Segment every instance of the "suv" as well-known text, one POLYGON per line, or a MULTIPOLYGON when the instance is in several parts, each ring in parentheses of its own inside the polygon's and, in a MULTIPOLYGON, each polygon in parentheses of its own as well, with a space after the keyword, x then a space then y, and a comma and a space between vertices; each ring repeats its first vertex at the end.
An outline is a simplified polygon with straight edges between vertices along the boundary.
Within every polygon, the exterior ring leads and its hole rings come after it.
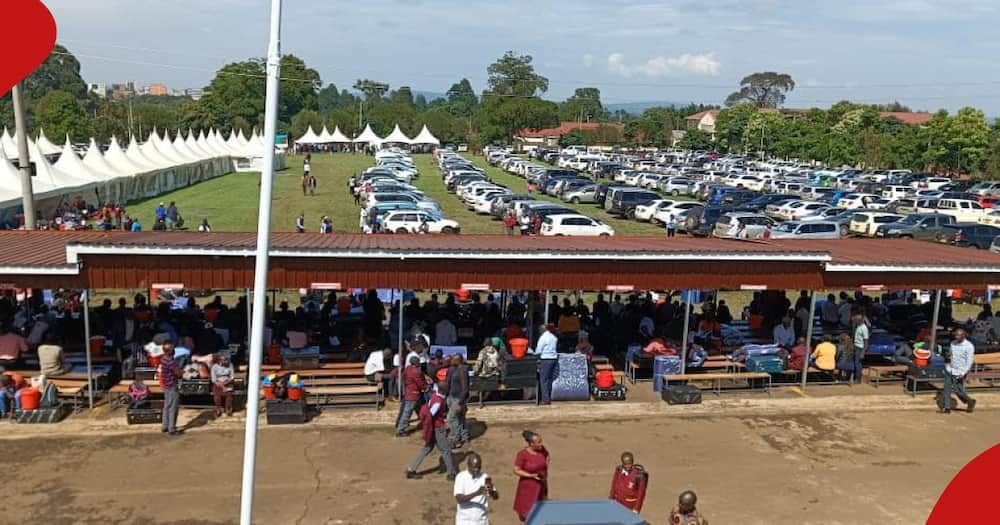
POLYGON ((711 235, 716 223, 722 214, 731 211, 733 208, 717 206, 710 206, 708 207, 692 209, 687 215, 684 221, 681 229, 685 232, 692 236, 707 237, 711 235))
POLYGON ((934 239, 944 225, 955 224, 955 219, 951 215, 927 213, 925 214, 911 214, 898 221, 886 224, 879 225, 875 233, 875 237, 900 238, 907 238, 925 240, 934 239))
POLYGON ((765 232, 775 225, 775 220, 760 214, 741 212, 728 212, 720 216, 716 223, 712 233, 713 237, 726 238, 745 238, 756 239, 765 237, 765 232))
POLYGON ((993 226, 970 223, 959 223, 944 226, 934 239, 938 242, 950 244, 955 246, 966 247, 972 247, 980 249, 988 249, 992 246, 993 241, 1000 233, 1000 228, 993 226))
POLYGON ((616 190, 611 198, 610 205, 606 204, 607 212, 612 215, 617 215, 622 216, 627 219, 633 219, 635 215, 635 209, 639 205, 648 203, 659 198, 658 194, 650 191, 630 189, 628 190, 616 190))
POLYGON ((849 233, 854 234, 871 237, 876 235, 877 228, 884 224, 894 223, 903 219, 902 215, 878 211, 866 211, 862 212, 857 212, 852 215, 849 225, 849 233))
POLYGON ((542 224, 540 234, 544 236, 600 236, 605 237, 614 235, 614 230, 609 226, 598 220, 580 214, 564 213, 556 213, 542 217, 542 224))

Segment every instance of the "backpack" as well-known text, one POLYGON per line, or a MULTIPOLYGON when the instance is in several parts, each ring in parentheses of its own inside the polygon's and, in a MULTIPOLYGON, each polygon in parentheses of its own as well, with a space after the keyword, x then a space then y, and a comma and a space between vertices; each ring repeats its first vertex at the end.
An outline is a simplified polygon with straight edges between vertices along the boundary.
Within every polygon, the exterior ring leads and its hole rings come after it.
POLYGON ((45 385, 42 391, 39 403, 40 408, 58 407, 60 403, 58 396, 58 390, 56 386, 50 383, 45 385))

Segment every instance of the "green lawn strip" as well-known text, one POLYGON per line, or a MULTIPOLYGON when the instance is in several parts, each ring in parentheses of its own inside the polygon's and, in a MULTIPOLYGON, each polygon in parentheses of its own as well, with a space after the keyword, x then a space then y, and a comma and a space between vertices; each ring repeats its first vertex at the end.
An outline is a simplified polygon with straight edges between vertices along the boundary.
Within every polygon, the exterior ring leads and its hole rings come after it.
POLYGON ((504 227, 499 220, 494 221, 489 215, 480 215, 468 209, 458 196, 448 192, 437 164, 429 154, 413 155, 415 164, 421 176, 412 183, 430 197, 438 202, 446 218, 458 221, 462 233, 477 234, 504 234, 504 227))
MULTIPOLYGON (((632 220, 621 219, 606 212, 603 208, 596 204, 588 203, 572 204, 536 191, 535 199, 558 203, 568 208, 573 209, 582 214, 601 220, 614 228, 617 235, 628 235, 632 236, 649 235, 661 235, 665 232, 659 227, 650 223, 639 222, 632 220)), ((489 165, 484 158, 476 156, 468 156, 467 158, 486 170, 490 178, 497 182, 505 185, 520 194, 526 193, 526 180, 493 166, 489 165)))

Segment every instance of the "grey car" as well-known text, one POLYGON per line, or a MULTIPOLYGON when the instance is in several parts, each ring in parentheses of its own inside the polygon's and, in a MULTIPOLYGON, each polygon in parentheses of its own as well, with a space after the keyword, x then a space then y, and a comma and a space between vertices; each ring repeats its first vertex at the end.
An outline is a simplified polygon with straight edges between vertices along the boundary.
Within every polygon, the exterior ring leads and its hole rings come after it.
POLYGON ((597 186, 592 184, 578 188, 563 194, 562 200, 566 202, 570 202, 574 204, 585 203, 596 203, 596 190, 597 186))
POLYGON ((955 218, 951 215, 932 213, 920 213, 908 215, 900 221, 881 225, 876 229, 875 237, 898 238, 910 238, 922 240, 933 240, 945 225, 955 224, 955 218))

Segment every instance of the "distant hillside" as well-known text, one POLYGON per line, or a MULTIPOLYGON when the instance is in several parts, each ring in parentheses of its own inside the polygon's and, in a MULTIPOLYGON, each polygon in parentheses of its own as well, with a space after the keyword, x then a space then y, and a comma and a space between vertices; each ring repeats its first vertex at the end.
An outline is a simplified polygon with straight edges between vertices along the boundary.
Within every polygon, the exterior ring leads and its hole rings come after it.
POLYGON ((653 107, 664 107, 675 106, 679 107, 691 104, 691 102, 652 101, 646 101, 642 102, 633 102, 613 104, 605 104, 604 106, 607 111, 612 112, 623 110, 627 113, 638 115, 647 109, 653 107))
POLYGON ((428 104, 436 99, 444 99, 448 96, 444 93, 429 91, 412 90, 412 93, 415 99, 419 95, 423 95, 428 104))

